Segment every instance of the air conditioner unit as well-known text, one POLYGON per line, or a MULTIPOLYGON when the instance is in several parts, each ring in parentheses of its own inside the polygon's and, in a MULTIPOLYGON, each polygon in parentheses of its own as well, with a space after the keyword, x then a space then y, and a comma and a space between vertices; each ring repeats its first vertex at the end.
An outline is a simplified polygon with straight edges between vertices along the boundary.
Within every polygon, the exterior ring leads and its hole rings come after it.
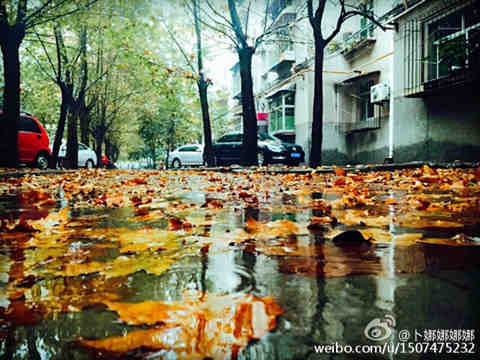
POLYGON ((390 94, 390 90, 388 84, 384 83, 380 83, 371 87, 370 92, 371 98, 370 102, 374 104, 377 103, 381 103, 389 100, 390 94))

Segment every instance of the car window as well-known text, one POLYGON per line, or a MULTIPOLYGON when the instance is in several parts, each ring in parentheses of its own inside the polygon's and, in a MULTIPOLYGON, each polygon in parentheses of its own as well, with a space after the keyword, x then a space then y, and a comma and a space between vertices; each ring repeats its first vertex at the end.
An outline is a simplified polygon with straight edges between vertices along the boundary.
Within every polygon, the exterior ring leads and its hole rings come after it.
POLYGON ((84 145, 79 143, 78 146, 79 150, 87 150, 88 148, 84 145))
POLYGON ((37 133, 41 133, 41 131, 39 127, 35 121, 30 118, 21 115, 20 120, 19 127, 19 131, 32 132, 37 133))
POLYGON ((267 133, 258 133, 258 138, 263 141, 267 140, 276 141, 274 142, 279 142, 282 141, 278 138, 274 136, 267 133))
POLYGON ((197 151, 197 147, 195 146, 185 146, 181 148, 178 150, 181 152, 193 152, 197 151))
POLYGON ((224 135, 224 136, 220 138, 218 142, 242 142, 242 134, 227 134, 229 135, 224 135))

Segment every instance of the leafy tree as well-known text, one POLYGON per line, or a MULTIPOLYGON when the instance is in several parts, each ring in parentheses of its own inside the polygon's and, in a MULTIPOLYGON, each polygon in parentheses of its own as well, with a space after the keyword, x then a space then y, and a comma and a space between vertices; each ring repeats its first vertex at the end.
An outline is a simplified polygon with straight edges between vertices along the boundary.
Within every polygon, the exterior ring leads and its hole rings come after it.
POLYGON ((3 126, 1 126, 0 141, 1 146, 0 165, 18 167, 18 148, 17 144, 18 128, 18 122, 20 111, 20 47, 27 32, 37 26, 77 12, 86 8, 98 0, 69 1, 65 0, 56 1, 52 0, 35 1, 21 0, 2 0, 0 4, 0 46, 3 59, 3 69, 5 89, 3 95, 3 113, 2 118, 3 126))
MULTIPOLYGON (((68 166, 72 168, 78 167, 78 138, 77 134, 78 120, 89 110, 85 103, 85 99, 88 82, 87 43, 87 27, 84 25, 65 29, 65 24, 58 22, 53 25, 54 49, 44 38, 46 34, 36 34, 43 51, 44 58, 46 58, 46 64, 37 59, 37 63, 44 75, 59 87, 61 94, 60 114, 56 129, 53 147, 52 156, 50 160, 50 167, 55 168, 57 163, 59 151, 65 127, 68 120, 67 152, 66 156, 68 166), (64 33, 68 30, 71 37, 76 35, 78 42, 78 47, 65 46, 64 33), (50 54, 54 50, 56 59, 50 54)), ((30 49, 31 56, 36 57, 30 49)))
POLYGON ((214 156, 212 146, 212 135, 207 88, 212 84, 210 79, 206 78, 203 63, 203 53, 201 24, 199 10, 199 4, 202 0, 187 0, 185 3, 186 8, 192 12, 193 16, 196 39, 196 50, 197 66, 195 67, 192 62, 194 58, 194 55, 189 56, 184 46, 182 46, 177 38, 177 34, 170 30, 166 24, 167 30, 171 38, 182 54, 186 62, 195 75, 195 79, 197 84, 202 114, 203 128, 204 151, 203 156, 206 163, 210 166, 214 166, 214 156))
POLYGON ((316 167, 322 164, 323 121, 323 66, 325 50, 328 45, 340 31, 345 21, 355 16, 361 16, 369 19, 382 29, 386 28, 376 20, 373 15, 361 7, 355 7, 344 0, 338 0, 339 13, 335 29, 330 34, 325 35, 322 28, 322 24, 325 14, 325 10, 328 0, 319 0, 315 8, 312 0, 307 0, 306 4, 308 13, 309 22, 313 30, 315 53, 314 92, 313 117, 311 139, 312 139, 310 155, 310 167, 316 167))
POLYGON ((267 15, 269 10, 270 1, 261 1, 227 0, 225 12, 229 15, 227 17, 217 3, 211 0, 205 0, 205 4, 202 8, 202 22, 209 27, 230 40, 238 56, 240 69, 241 83, 241 98, 243 110, 243 138, 241 159, 242 165, 257 165, 258 132, 255 105, 253 90, 252 67, 252 59, 255 52, 266 38, 286 27, 286 25, 277 26, 272 22, 270 22, 267 15), (265 15, 258 21, 262 21, 262 28, 259 34, 253 34, 251 28, 249 27, 251 18, 255 16, 259 12, 265 15))

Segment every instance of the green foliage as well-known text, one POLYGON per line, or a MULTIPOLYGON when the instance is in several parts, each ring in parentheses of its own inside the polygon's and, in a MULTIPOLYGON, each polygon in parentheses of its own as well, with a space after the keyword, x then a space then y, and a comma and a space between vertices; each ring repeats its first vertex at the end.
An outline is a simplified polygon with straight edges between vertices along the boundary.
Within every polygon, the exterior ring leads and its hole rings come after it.
MULTIPOLYGON (((93 144, 93 133, 101 124, 107 128, 105 136, 109 143, 121 151, 120 158, 126 158, 129 153, 145 157, 154 144, 162 156, 171 149, 186 142, 200 142, 202 135, 201 111, 196 81, 198 77, 189 67, 173 42, 169 40, 166 30, 159 22, 168 19, 168 25, 176 31, 194 63, 194 44, 189 42, 194 37, 191 19, 175 1, 158 3, 142 0, 103 0, 91 5, 89 9, 55 21, 38 25, 27 33, 21 51, 22 74, 21 97, 22 109, 36 115, 49 131, 52 142, 60 113, 61 93, 56 81, 58 73, 57 52, 54 34, 54 25, 62 29, 65 45, 59 54, 67 60, 62 66, 62 74, 68 69, 77 83, 80 78, 82 58, 78 58, 80 27, 86 25, 88 30, 87 48, 88 82, 86 98, 88 104, 94 104, 90 112, 90 134, 89 145, 93 144)), ((212 123, 215 135, 222 131, 226 116, 218 116, 228 111, 226 91, 216 92, 210 91, 212 123)), ((210 52, 207 48, 207 61, 210 52)))

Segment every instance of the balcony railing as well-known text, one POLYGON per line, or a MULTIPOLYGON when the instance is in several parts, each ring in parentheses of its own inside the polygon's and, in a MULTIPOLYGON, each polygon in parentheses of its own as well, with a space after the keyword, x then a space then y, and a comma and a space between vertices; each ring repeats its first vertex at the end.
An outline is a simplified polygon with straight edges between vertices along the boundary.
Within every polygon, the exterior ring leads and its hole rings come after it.
POLYGON ((294 6, 287 1, 283 0, 278 1, 273 3, 270 10, 273 23, 272 26, 282 26, 290 23, 295 20, 296 14, 296 10, 294 6))
POLYGON ((381 125, 381 118, 385 118, 385 116, 376 116, 378 117, 367 118, 369 119, 353 122, 345 122, 335 123, 335 128, 336 126, 337 131, 346 135, 362 131, 373 130, 380 129, 381 125))
POLYGON ((422 97, 449 92, 454 88, 471 84, 480 79, 480 17, 476 11, 480 1, 473 1, 468 5, 452 12, 452 8, 462 4, 462 0, 456 0, 451 5, 442 9, 443 4, 439 4, 437 19, 432 20, 429 8, 425 8, 424 18, 417 17, 404 23, 398 30, 404 40, 403 61, 404 73, 404 97, 422 97), (463 25, 448 26, 450 17, 455 17, 463 25), (449 17, 442 15, 450 13, 449 17))
POLYGON ((283 66, 289 63, 290 65, 294 63, 295 61, 295 54, 293 50, 294 49, 287 48, 286 50, 280 51, 277 53, 271 54, 267 63, 267 72, 272 72, 272 71, 276 72, 283 66))
POLYGON ((371 45, 376 42, 373 32, 375 25, 372 23, 357 32, 349 35, 345 34, 341 52, 346 58, 351 57, 354 53, 371 45))

